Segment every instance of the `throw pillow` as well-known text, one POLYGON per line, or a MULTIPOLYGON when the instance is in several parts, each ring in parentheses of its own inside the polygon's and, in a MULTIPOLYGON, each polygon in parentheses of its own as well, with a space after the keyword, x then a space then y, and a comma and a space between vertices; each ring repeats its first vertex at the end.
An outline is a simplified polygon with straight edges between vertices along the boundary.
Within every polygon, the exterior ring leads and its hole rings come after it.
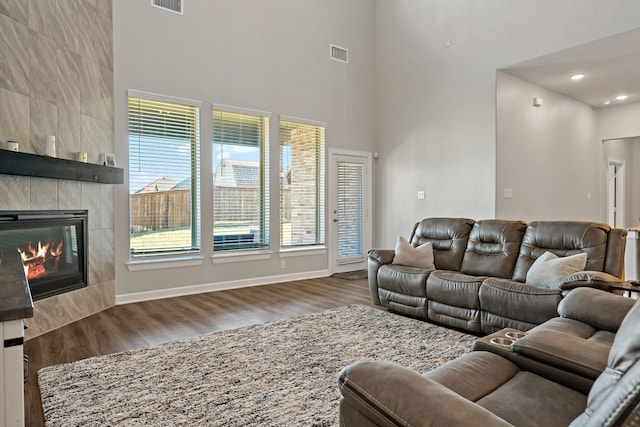
POLYGON ((527 272, 526 283, 533 285, 556 289, 560 287, 560 282, 566 277, 577 272, 584 270, 587 260, 587 253, 582 253, 564 257, 559 257, 551 252, 546 252, 538 257, 527 272))
POLYGON ((399 236, 396 244, 394 257, 392 263, 395 264, 407 266, 435 270, 432 242, 428 242, 414 248, 404 236, 399 236))

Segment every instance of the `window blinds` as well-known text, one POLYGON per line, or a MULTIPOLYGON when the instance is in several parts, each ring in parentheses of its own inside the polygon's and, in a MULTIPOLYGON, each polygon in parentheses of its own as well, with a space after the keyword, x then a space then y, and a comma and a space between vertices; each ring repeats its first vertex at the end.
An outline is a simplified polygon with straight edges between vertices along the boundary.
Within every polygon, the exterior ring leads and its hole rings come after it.
POLYGON ((197 250, 199 246, 198 220, 199 214, 199 107, 194 106, 130 96, 128 102, 129 148, 130 233, 130 245, 132 256, 154 255, 197 250))
POLYGON ((338 263, 360 262, 364 257, 364 226, 363 221, 364 215, 363 191, 365 166, 360 163, 338 162, 337 167, 337 210, 336 215, 338 220, 337 224, 338 240, 338 263))
POLYGON ((253 249, 267 248, 269 244, 269 232, 268 137, 269 133, 268 116, 242 113, 213 109, 213 136, 214 148, 213 152, 214 188, 213 219, 214 251, 253 249))

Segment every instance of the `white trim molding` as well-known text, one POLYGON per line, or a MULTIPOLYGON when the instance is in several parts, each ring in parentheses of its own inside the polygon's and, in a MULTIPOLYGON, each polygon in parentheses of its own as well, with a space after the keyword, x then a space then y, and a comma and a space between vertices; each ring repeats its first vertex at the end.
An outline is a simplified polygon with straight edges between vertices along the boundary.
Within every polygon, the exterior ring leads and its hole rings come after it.
POLYGON ((116 305, 160 299, 210 292, 273 284, 278 283, 310 279, 325 277, 329 276, 329 270, 319 270, 301 273, 296 273, 266 277, 245 279, 181 287, 116 295, 115 300, 116 305))

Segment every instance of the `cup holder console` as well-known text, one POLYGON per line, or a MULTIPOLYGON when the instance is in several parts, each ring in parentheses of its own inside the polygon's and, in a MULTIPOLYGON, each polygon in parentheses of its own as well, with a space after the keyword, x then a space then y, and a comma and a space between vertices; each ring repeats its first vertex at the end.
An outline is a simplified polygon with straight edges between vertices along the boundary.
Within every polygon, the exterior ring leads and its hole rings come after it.
POLYGON ((517 340, 527 335, 525 332, 514 330, 509 330, 505 332, 504 331, 503 336, 495 336, 490 338, 489 342, 495 345, 510 348, 513 343, 517 340))
POLYGON ((504 337, 494 337, 490 339, 490 342, 497 345, 506 347, 510 347, 511 345, 515 340, 510 338, 504 337))
POLYGON ((525 332, 517 331, 509 331, 505 333, 505 335, 506 337, 512 339, 512 340, 516 340, 522 338, 527 335, 525 332))

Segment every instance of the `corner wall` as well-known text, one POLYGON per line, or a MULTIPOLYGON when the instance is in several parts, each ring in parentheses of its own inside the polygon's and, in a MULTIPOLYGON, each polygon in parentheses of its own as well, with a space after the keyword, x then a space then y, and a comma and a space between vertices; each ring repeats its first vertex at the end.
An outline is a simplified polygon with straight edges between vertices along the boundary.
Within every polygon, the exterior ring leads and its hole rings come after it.
POLYGON ((601 221, 599 203, 602 198, 597 172, 603 144, 597 140, 596 125, 596 113, 590 106, 541 87, 504 72, 497 72, 496 94, 497 118, 496 197, 496 217, 529 221, 567 219, 601 221), (543 105, 538 107, 533 106, 534 96, 543 99, 543 105), (505 197, 505 189, 512 190, 512 198, 505 197))

